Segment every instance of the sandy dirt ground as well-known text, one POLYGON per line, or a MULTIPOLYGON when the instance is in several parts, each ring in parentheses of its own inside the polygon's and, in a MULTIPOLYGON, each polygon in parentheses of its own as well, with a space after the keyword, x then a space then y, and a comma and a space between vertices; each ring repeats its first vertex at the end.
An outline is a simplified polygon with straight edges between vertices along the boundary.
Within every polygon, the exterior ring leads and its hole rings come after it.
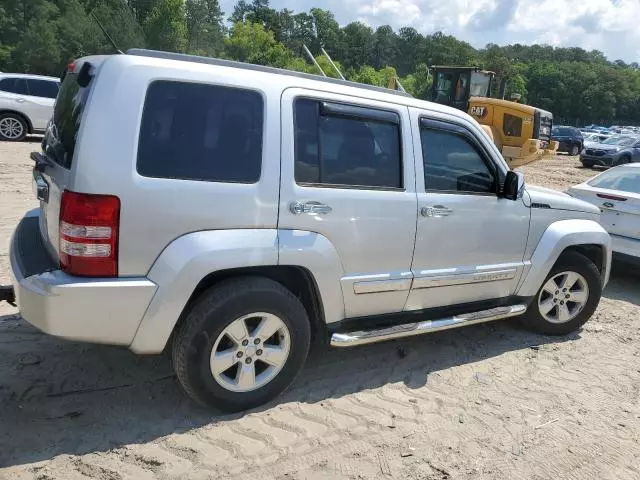
MULTIPOLYGON (((313 352, 302 374, 287 393, 268 406, 242 415, 227 415, 194 406, 179 390, 168 357, 137 357, 125 349, 68 342, 43 335, 22 320, 12 306, 0 305, 0 479, 228 479, 515 479, 640 479, 640 281, 617 266, 594 318, 579 332, 563 338, 549 338, 527 332, 509 320, 350 350, 313 352)), ((7 245, 11 231, 24 211, 36 205, 31 191, 29 151, 38 147, 37 141, 19 144, 0 143, 0 283, 8 283, 7 245)), ((529 183, 563 189, 592 175, 573 158, 561 156, 523 168, 529 183)))

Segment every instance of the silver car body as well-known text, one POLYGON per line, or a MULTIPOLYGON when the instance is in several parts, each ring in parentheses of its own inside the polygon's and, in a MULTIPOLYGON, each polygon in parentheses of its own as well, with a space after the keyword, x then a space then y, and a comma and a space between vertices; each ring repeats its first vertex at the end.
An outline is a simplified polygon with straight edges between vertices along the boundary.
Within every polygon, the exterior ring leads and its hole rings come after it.
MULTIPOLYGON (((0 87, 0 113, 7 112, 14 112, 19 114, 26 118, 30 128, 30 133, 34 133, 43 132, 46 128, 48 122, 52 115, 55 99, 53 98, 22 93, 20 94, 4 91, 0 87)), ((24 74, 0 73, 0 81, 7 79, 36 80, 42 80, 54 83, 59 85, 60 79, 52 77, 24 74)))
POLYGON ((292 266, 310 274, 317 289, 323 320, 327 326, 346 319, 512 297, 533 297, 561 253, 569 247, 594 246, 601 252, 602 283, 608 282, 611 255, 609 234, 598 224, 599 209, 565 194, 532 187, 523 187, 516 201, 492 195, 468 195, 425 190, 420 135, 421 119, 446 122, 463 129, 482 148, 501 176, 509 169, 495 145, 474 120, 464 112, 406 96, 343 82, 329 82, 312 76, 280 73, 265 68, 245 69, 218 63, 194 62, 178 55, 154 56, 141 53, 84 59, 100 65, 83 116, 71 169, 47 168, 44 180, 49 184, 48 201, 29 214, 39 221, 38 240, 55 260, 58 252, 58 221, 62 190, 119 196, 121 203, 118 278, 92 279, 72 277, 56 268, 26 275, 16 233, 11 250, 11 263, 18 301, 24 318, 46 332, 72 339, 123 345, 138 353, 162 352, 185 306, 202 280, 214 274, 259 267, 292 266), (240 184, 143 177, 136 172, 137 147, 144 101, 150 83, 158 79, 230 86, 258 91, 264 100, 264 127, 261 177, 256 184, 240 184), (326 188, 295 183, 293 172, 294 164, 293 101, 300 96, 395 112, 400 120, 403 158, 403 189, 326 188), (295 205, 313 206, 308 213, 296 213, 295 205), (329 210, 312 210, 319 205, 329 210))

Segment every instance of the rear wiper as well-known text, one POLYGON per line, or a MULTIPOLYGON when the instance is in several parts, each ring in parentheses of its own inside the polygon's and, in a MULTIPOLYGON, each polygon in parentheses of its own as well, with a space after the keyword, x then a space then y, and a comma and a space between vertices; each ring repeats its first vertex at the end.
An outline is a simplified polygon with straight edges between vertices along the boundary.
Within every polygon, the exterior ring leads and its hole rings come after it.
POLYGON ((35 169, 40 172, 43 172, 47 166, 55 167, 54 162, 46 155, 40 152, 35 151, 30 153, 30 157, 35 163, 35 169))

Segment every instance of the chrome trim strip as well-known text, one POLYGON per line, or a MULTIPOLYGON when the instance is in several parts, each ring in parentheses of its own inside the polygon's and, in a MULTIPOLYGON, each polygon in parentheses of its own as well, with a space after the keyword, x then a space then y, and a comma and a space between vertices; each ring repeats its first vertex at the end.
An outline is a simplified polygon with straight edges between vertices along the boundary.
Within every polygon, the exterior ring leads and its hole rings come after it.
POLYGON ((390 279, 384 280, 362 281, 354 282, 353 287, 354 293, 358 295, 361 294, 377 293, 384 292, 409 290, 411 287, 411 278, 404 279, 390 279))
POLYGON ((497 281, 514 279, 517 273, 517 268, 509 268, 505 269, 484 271, 476 271, 465 273, 458 273, 443 275, 435 275, 419 276, 413 279, 413 289, 417 289, 437 287, 455 285, 497 281))
POLYGON ((464 326, 517 316, 523 314, 528 308, 524 305, 513 305, 449 317, 440 319, 400 325, 374 330, 340 333, 334 333, 331 337, 330 345, 334 347, 349 347, 379 342, 389 340, 456 328, 464 326))

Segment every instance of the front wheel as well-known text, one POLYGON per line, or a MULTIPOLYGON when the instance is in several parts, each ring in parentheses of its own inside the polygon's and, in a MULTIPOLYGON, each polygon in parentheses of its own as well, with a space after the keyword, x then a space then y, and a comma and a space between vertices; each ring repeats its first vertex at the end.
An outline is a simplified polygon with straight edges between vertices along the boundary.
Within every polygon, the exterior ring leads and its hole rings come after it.
POLYGON ((600 301, 602 290, 601 277, 597 267, 590 259, 576 252, 566 252, 558 261, 546 278, 539 290, 534 300, 522 320, 524 325, 531 330, 547 335, 565 335, 578 329, 592 316, 600 301))
POLYGON ((580 150, 579 146, 577 145, 572 145, 572 146, 569 153, 570 153, 571 156, 576 156, 579 154, 580 150))
POLYGON ((241 411, 259 406, 276 397, 292 383, 304 364, 310 346, 310 325, 305 308, 295 296, 281 284, 266 278, 256 277, 246 277, 226 281, 204 292, 186 316, 174 339, 172 357, 178 379, 184 390, 191 398, 204 405, 217 407, 227 411, 241 411))

